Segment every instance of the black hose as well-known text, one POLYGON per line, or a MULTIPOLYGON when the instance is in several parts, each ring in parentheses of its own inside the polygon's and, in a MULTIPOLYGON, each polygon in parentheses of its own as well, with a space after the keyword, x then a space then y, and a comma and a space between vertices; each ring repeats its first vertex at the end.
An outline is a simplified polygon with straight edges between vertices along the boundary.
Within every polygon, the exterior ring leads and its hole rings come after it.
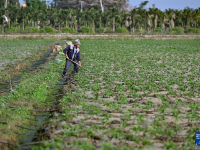
POLYGON ((20 146, 13 143, 2 141, 0 139, 0 143, 2 143, 10 145, 17 146, 17 147, 20 146))
POLYGON ((28 136, 40 136, 45 134, 24 134, 16 132, 14 132, 15 134, 28 136))
POLYGON ((40 120, 28 118, 24 117, 21 117, 28 120, 37 121, 38 121, 40 120))
POLYGON ((59 110, 60 109, 51 109, 53 110, 50 110, 46 111, 48 110, 44 111, 46 110, 42 111, 32 110, 29 111, 38 112, 51 112, 59 110))
POLYGON ((24 127, 23 126, 15 125, 15 126, 25 129, 35 131, 35 129, 32 129, 24 127))
POLYGON ((20 145, 20 146, 33 145, 40 144, 45 142, 47 141, 39 141, 41 142, 36 142, 28 143, 20 145))

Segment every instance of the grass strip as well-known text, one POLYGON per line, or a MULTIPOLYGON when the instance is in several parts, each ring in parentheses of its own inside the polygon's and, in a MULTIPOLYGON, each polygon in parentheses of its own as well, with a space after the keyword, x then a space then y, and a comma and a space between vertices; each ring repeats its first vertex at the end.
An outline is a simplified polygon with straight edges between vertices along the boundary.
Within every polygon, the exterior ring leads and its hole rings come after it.
POLYGON ((59 63, 55 62, 51 62, 47 67, 36 74, 29 75, 29 78, 26 79, 20 84, 15 88, 13 92, 10 92, 5 95, 0 97, 0 134, 0 138, 4 141, 8 141, 10 142, 17 143, 16 139, 20 139, 18 135, 14 134, 14 132, 22 133, 26 131, 18 128, 14 125, 18 125, 26 127, 34 123, 31 121, 23 118, 33 118, 33 117, 30 110, 36 110, 34 109, 40 106, 46 106, 43 102, 45 101, 48 96, 47 96, 52 89, 51 89, 53 84, 54 86, 58 81, 60 79, 62 70, 64 65, 63 62, 59 63), (12 108, 8 107, 11 106, 12 108))

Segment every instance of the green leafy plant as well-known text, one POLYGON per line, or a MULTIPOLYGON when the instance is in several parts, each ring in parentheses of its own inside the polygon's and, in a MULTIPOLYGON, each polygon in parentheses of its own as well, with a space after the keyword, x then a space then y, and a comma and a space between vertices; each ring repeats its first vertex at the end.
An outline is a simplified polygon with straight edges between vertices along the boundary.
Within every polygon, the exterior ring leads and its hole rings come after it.
POLYGON ((129 31, 125 28, 118 27, 116 30, 117 33, 129 33, 129 31))
POLYGON ((94 32, 92 28, 90 27, 83 27, 79 29, 78 32, 81 33, 93 34, 94 32))
POLYGON ((159 34, 164 32, 162 28, 155 28, 153 32, 155 33, 159 33, 159 34))
POLYGON ((55 31, 55 29, 49 26, 47 26, 43 28, 45 33, 54 33, 55 31))
POLYGON ((73 28, 65 27, 66 28, 62 28, 62 32, 65 33, 75 33, 75 30, 73 28))
POLYGON ((104 33, 106 30, 106 28, 102 27, 100 28, 98 28, 96 32, 99 33, 104 33))
POLYGON ((40 31, 40 29, 36 27, 27 27, 25 30, 25 32, 30 33, 39 33, 40 31))
POLYGON ((200 33, 199 29, 195 28, 188 28, 187 30, 186 28, 184 32, 187 33, 199 34, 200 33))
POLYGON ((184 33, 184 29, 180 27, 174 27, 176 28, 171 28, 170 31, 171 34, 183 34, 184 33))

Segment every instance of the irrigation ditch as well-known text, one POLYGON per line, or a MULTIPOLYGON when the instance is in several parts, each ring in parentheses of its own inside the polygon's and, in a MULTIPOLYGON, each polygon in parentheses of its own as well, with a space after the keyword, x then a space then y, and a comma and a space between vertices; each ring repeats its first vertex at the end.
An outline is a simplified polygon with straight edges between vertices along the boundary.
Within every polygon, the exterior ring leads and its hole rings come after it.
POLYGON ((54 119, 55 117, 55 113, 62 113, 62 107, 63 106, 59 105, 59 101, 63 96, 68 89, 73 89, 74 83, 75 85, 73 78, 74 72, 69 72, 71 73, 66 74, 65 78, 61 78, 58 83, 59 84, 53 85, 52 90, 48 96, 45 102, 42 102, 47 104, 47 107, 40 107, 36 108, 31 112, 35 119, 25 118, 23 119, 27 119, 34 123, 33 124, 27 128, 22 126, 16 125, 15 126, 19 128, 25 129, 28 131, 25 133, 20 133, 16 132, 14 133, 21 136, 21 137, 18 142, 18 144, 0 141, 2 143, 7 147, 10 149, 24 150, 25 149, 31 149, 31 146, 34 145, 42 143, 46 140, 50 140, 51 139, 50 135, 50 131, 55 130, 56 128, 53 124, 52 126, 50 119, 54 119))
MULTIPOLYGON (((63 96, 68 88, 72 89, 75 84, 73 78, 75 72, 69 72, 63 79, 60 75, 60 78, 56 84, 52 84, 48 93, 49 94, 44 96, 48 97, 45 100, 40 102, 44 104, 41 106, 34 106, 34 109, 29 111, 33 118, 22 117, 22 119, 27 120, 30 125, 26 126, 15 124, 15 128, 19 128, 22 132, 13 131, 14 135, 15 133, 19 139, 16 139, 12 134, 11 137, 12 140, 3 141, 0 136, 0 149, 16 149, 20 150, 25 149, 31 149, 31 145, 42 143, 44 139, 49 139, 47 132, 54 126, 48 121, 52 118, 54 118, 54 113, 62 113, 62 108, 59 104, 59 101, 63 96)), ((34 62, 28 67, 24 69, 16 75, 9 75, 9 79, 6 81, 1 81, 0 86, 0 95, 8 94, 14 92, 16 87, 18 86, 25 80, 23 75, 26 74, 28 79, 29 74, 36 75, 42 70, 43 70, 52 62, 58 61, 59 64, 58 52, 54 52, 50 49, 44 52, 42 57, 34 62)), ((13 110, 18 108, 10 106, 5 103, 1 103, 0 107, 3 106, 13 110)))
MULTIPOLYGON (((41 108, 36 108, 36 109, 32 111, 32 114, 35 118, 35 120, 31 120, 34 122, 34 125, 29 127, 30 128, 24 128, 27 129, 27 133, 26 134, 22 134, 22 136, 19 141, 19 144, 15 146, 17 150, 27 149, 31 149, 31 146, 45 142, 45 140, 51 140, 50 133, 50 131, 54 128, 56 128, 51 122, 50 120, 55 118, 55 113, 62 113, 62 107, 63 106, 59 105, 59 101, 63 96, 68 88, 72 88, 73 85, 71 84, 75 84, 73 80, 73 72, 66 74, 65 78, 61 78, 58 83, 59 84, 53 85, 53 86, 52 90, 44 103, 49 104, 47 107, 41 108)), ((21 133, 17 133, 15 134, 19 134, 21 133)), ((20 127, 23 128, 25 127, 20 127)))

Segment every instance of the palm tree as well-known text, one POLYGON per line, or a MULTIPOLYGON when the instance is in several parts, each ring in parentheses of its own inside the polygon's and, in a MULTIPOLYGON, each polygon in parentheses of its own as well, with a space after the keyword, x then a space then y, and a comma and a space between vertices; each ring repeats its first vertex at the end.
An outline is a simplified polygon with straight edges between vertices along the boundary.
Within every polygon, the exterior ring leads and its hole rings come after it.
POLYGON ((119 26, 124 27, 129 27, 129 20, 130 22, 129 17, 129 13, 128 13, 124 10, 123 9, 120 13, 120 17, 119 17, 115 20, 118 22, 119 26))
MULTIPOLYGON (((176 26, 187 27, 199 27, 200 23, 200 8, 194 10, 188 7, 183 10, 179 10, 167 9, 163 12, 157 8, 149 8, 148 11, 143 8, 149 2, 147 1, 142 2, 139 7, 133 9, 129 12, 124 11, 120 11, 115 7, 102 13, 100 6, 86 9, 82 13, 81 9, 70 9, 66 10, 62 9, 55 9, 53 8, 47 9, 44 3, 39 0, 28 0, 26 8, 19 8, 18 5, 19 0, 7 0, 8 4, 8 8, 3 10, 5 2, 0 2, 0 7, 1 19, 0 23, 2 24, 2 33, 4 30, 3 18, 2 15, 9 16, 11 21, 10 23, 10 27, 14 27, 16 28, 19 23, 23 31, 27 25, 34 26, 39 22, 41 27, 48 25, 50 25, 55 28, 56 25, 58 25, 60 30, 62 30, 62 27, 72 27, 76 30, 82 26, 92 27, 94 31, 95 28, 105 26, 112 26, 112 31, 115 32, 115 28, 119 26, 121 27, 125 27, 133 32, 134 32, 135 28, 147 29, 148 32, 158 27, 166 28, 164 27, 169 25, 169 28, 172 28, 176 26)), ((118 4, 124 0, 113 0, 118 4)), ((104 1, 104 6, 108 8, 104 1)), ((63 0, 54 0, 60 2, 63 0)), ((66 3, 72 3, 70 0, 66 3)), ((76 3, 76 0, 72 1, 76 3)))
MULTIPOLYGON (((159 11, 158 13, 158 17, 159 27, 161 27, 164 31, 165 29, 166 17, 166 13, 162 11, 159 11)), ((168 20, 167 19, 167 21, 168 21, 168 20)))
POLYGON ((169 21, 169 26, 170 28, 174 28, 175 24, 174 23, 175 16, 176 17, 173 9, 169 8, 168 10, 166 9, 165 8, 165 12, 169 21))
POLYGON ((113 32, 115 32, 116 18, 120 18, 119 12, 117 8, 115 6, 111 11, 107 11, 109 12, 109 16, 108 14, 107 19, 111 19, 112 21, 112 28, 113 32))
POLYGON ((92 8, 90 9, 88 9, 84 12, 83 17, 85 19, 84 22, 85 26, 92 26, 92 27, 95 32, 95 20, 96 16, 95 13, 96 13, 94 9, 92 8))
POLYGON ((150 8, 149 11, 150 14, 153 15, 154 23, 154 29, 158 27, 158 18, 160 11, 158 8, 150 8))
POLYGON ((2 23, 2 33, 4 33, 4 20, 3 16, 5 13, 5 9, 0 9, 0 16, 2 23))
POLYGON ((59 25, 59 30, 62 30, 62 24, 65 20, 64 19, 64 10, 63 9, 59 9, 57 12, 57 14, 59 25))
POLYGON ((175 22, 175 26, 179 26, 183 27, 183 14, 182 10, 178 11, 180 10, 175 10, 175 17, 176 15, 175 22))
POLYGON ((132 23, 132 32, 134 33, 136 22, 136 18, 140 17, 139 16, 139 15, 137 11, 137 9, 133 9, 130 11, 130 15, 132 20, 131 25, 132 23))
POLYGON ((11 8, 12 11, 9 12, 12 12, 14 17, 13 16, 14 21, 13 21, 15 24, 15 33, 17 28, 18 22, 18 20, 20 16, 19 13, 20 15, 20 10, 19 9, 15 9, 15 7, 11 8))
POLYGON ((25 28, 25 24, 26 14, 27 8, 25 7, 21 7, 19 10, 19 14, 22 18, 22 29, 24 32, 25 28))
POLYGON ((49 11, 49 15, 48 18, 51 26, 55 28, 55 19, 57 18, 57 14, 56 9, 52 9, 54 8, 47 10, 49 11))
POLYGON ((38 20, 41 28, 42 28, 46 25, 48 17, 48 13, 47 9, 43 9, 39 11, 38 20))
POLYGON ((148 12, 144 9, 139 9, 138 12, 139 15, 140 13, 140 17, 137 18, 138 22, 138 28, 144 29, 142 28, 147 28, 147 24, 149 19, 148 12))
MULTIPOLYGON (((102 22, 104 15, 104 14, 101 9, 98 9, 96 12, 96 21, 95 22, 99 24, 99 28, 103 27, 102 26, 102 22)), ((96 24, 96 26, 97 26, 97 25, 96 24)))
MULTIPOLYGON (((37 23, 38 20, 39 10, 31 7, 30 10, 30 19, 31 17, 30 23, 32 23, 32 19, 33 20, 33 26, 35 27, 37 23)), ((31 26, 32 26, 32 25, 31 25, 31 26)))
POLYGON ((196 29, 198 26, 198 24, 200 20, 200 8, 198 9, 196 9, 196 10, 192 12, 193 25, 196 29))
MULTIPOLYGON (((77 30, 81 27, 83 15, 83 11, 82 13, 81 9, 78 9, 76 12, 77 28, 77 30)), ((68 18, 68 17, 67 16, 67 18, 68 18)))
POLYGON ((192 18, 192 13, 190 8, 188 7, 184 9, 183 12, 183 16, 184 22, 186 27, 190 27, 190 25, 192 18))

